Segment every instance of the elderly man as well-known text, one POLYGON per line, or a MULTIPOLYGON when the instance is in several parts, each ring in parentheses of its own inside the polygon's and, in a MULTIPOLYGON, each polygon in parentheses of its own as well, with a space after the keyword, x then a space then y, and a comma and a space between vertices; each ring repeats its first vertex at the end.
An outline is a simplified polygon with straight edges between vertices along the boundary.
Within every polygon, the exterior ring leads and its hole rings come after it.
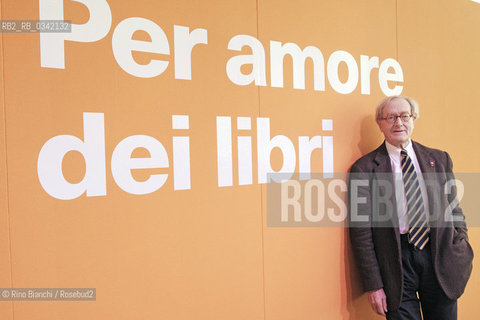
POLYGON ((463 293, 472 269, 473 252, 469 243, 464 216, 457 200, 451 158, 446 152, 426 147, 411 139, 415 121, 418 117, 418 105, 413 99, 401 96, 386 97, 376 108, 376 121, 386 140, 380 147, 357 160, 351 168, 349 178, 350 186, 349 204, 350 232, 351 243, 363 286, 373 310, 389 319, 423 319, 444 319, 457 319, 457 298, 463 293))

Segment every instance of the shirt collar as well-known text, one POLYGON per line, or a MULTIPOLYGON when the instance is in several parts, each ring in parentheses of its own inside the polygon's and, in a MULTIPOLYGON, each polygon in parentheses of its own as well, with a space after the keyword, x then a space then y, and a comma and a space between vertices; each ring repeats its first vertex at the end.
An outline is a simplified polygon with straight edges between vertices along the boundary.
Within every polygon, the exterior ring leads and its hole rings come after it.
MULTIPOLYGON (((386 146, 387 150, 390 155, 394 155, 400 157, 400 154, 402 150, 402 148, 399 148, 394 146, 387 141, 385 141, 386 146)), ((409 138, 407 146, 405 146, 405 150, 408 152, 406 153, 410 155, 414 154, 413 148, 412 145, 411 141, 409 138)))

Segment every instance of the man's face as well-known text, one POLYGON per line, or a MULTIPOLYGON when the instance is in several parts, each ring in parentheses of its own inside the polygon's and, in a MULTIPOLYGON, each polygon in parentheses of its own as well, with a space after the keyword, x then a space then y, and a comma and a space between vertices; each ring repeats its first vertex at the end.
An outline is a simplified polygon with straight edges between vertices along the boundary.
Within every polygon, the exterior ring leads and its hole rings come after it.
MULTIPOLYGON (((397 118, 394 123, 390 123, 386 120, 379 120, 379 125, 380 129, 385 136, 385 140, 394 146, 401 148, 406 146, 406 144, 410 138, 414 127, 414 119, 412 118, 405 123, 399 118, 397 118)), ((388 118, 388 116, 400 116, 406 114, 411 114, 411 109, 410 104, 405 100, 400 98, 398 99, 394 99, 386 106, 384 108, 382 118, 388 118)))

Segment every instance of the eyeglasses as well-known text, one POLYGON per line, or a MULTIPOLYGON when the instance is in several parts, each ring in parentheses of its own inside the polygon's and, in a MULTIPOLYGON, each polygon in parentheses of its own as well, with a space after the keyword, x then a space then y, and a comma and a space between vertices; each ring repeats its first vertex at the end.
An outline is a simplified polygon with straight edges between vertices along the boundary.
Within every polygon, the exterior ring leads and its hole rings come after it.
POLYGON ((399 117, 403 123, 407 123, 413 116, 412 114, 403 114, 398 116, 396 115, 389 115, 385 118, 380 118, 380 120, 386 120, 387 122, 392 124, 396 122, 399 117))

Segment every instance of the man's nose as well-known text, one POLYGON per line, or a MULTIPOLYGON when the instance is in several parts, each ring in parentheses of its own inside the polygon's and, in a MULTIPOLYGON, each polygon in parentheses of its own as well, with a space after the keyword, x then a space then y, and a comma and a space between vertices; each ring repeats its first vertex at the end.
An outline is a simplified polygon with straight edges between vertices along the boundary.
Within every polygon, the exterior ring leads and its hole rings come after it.
POLYGON ((395 119, 394 124, 398 124, 399 122, 400 125, 404 123, 402 122, 401 117, 397 116, 395 119))

